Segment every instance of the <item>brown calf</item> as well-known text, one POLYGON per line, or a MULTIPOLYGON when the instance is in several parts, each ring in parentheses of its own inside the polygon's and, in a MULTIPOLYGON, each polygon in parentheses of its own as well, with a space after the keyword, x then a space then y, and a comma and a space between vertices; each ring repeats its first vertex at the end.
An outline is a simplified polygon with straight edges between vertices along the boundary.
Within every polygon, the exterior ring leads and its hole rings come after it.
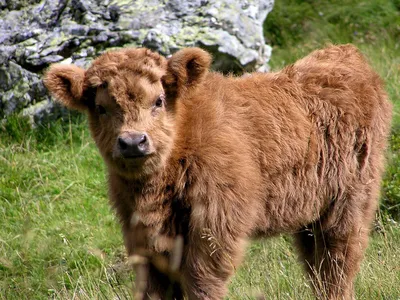
MULTIPOLYGON (((131 225, 132 214, 139 216, 149 237, 147 246, 150 250, 168 257, 172 247, 171 239, 182 234, 184 242, 181 270, 185 292, 190 299, 222 299, 226 293, 227 283, 243 256, 243 251, 250 237, 292 233, 295 237, 302 261, 312 280, 318 297, 329 299, 350 299, 353 295, 353 282, 367 245, 368 235, 377 205, 386 144, 391 118, 391 107, 381 81, 355 47, 343 44, 316 51, 279 72, 266 74, 256 73, 242 77, 228 77, 209 71, 211 56, 199 48, 184 49, 167 59, 146 49, 126 49, 108 52, 96 59, 87 71, 71 65, 53 65, 46 74, 45 84, 55 97, 67 107, 87 112, 92 135, 108 167, 110 199, 120 218, 128 254, 135 253, 135 237, 131 225)), ((150 271, 147 294, 156 293, 163 298, 167 292, 166 281, 156 272, 150 271)), ((183 297, 177 290, 174 298, 183 297)))

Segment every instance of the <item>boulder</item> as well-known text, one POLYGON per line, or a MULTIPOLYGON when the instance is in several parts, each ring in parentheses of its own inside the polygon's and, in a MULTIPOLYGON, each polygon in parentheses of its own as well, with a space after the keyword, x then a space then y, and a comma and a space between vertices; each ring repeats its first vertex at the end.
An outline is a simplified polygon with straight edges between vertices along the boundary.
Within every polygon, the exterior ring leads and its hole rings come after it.
POLYGON ((63 115, 62 109, 52 102, 41 80, 43 72, 51 63, 72 63, 85 67, 97 56, 109 48, 132 46, 138 47, 144 46, 168 56, 183 47, 199 46, 214 54, 214 69, 224 72, 239 73, 252 70, 267 71, 271 48, 265 44, 263 33, 263 22, 273 6, 273 0, 188 0, 66 0, 0 0, 0 118, 6 119, 9 114, 19 113, 28 117, 34 125, 50 118, 58 118, 63 115))

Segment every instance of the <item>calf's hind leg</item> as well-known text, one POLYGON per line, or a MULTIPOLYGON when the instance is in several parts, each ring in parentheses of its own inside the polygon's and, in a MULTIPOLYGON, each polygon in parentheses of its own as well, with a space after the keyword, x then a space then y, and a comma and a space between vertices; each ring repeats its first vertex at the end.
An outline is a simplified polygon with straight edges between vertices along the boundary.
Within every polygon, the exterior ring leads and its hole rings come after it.
POLYGON ((323 222, 319 221, 308 226, 306 230, 296 234, 296 239, 297 245, 300 251, 300 256, 311 279, 316 295, 320 299, 354 299, 354 292, 353 281, 359 269, 367 244, 369 229, 369 222, 354 222, 343 225, 348 227, 344 232, 342 228, 333 227, 323 231, 323 222))

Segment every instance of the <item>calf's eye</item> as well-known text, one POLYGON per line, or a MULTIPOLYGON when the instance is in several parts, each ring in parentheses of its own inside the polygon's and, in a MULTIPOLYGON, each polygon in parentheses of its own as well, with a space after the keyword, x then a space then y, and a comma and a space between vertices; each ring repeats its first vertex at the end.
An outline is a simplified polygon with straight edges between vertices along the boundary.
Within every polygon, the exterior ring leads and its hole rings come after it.
POLYGON ((158 108, 163 106, 164 100, 164 95, 160 95, 157 99, 154 104, 155 107, 159 107, 158 108))
POLYGON ((158 107, 162 107, 163 102, 161 98, 158 98, 155 103, 155 106, 158 107))
POLYGON ((104 107, 100 105, 96 105, 96 110, 99 115, 107 114, 106 113, 106 111, 104 107))

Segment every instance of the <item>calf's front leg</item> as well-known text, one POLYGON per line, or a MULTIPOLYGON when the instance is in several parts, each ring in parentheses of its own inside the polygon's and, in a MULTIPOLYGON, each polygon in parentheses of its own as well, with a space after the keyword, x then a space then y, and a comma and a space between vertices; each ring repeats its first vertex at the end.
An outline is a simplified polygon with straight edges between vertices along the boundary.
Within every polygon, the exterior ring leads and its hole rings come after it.
POLYGON ((194 235, 197 237, 191 239, 191 244, 187 246, 182 266, 183 282, 187 295, 190 300, 203 299, 207 299, 211 300, 222 299, 227 295, 227 287, 230 278, 234 273, 237 267, 240 263, 243 257, 244 249, 246 244, 245 239, 239 238, 234 239, 214 236, 211 231, 205 229, 194 235))

